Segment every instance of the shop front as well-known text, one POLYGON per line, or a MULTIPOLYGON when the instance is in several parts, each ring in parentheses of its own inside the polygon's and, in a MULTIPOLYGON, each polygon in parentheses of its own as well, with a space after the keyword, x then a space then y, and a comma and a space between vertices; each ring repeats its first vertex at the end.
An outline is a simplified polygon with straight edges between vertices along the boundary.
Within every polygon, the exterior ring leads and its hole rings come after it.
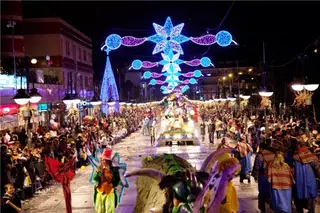
POLYGON ((2 104, 4 105, 0 105, 0 129, 1 131, 6 130, 11 130, 15 127, 17 127, 25 124, 23 123, 22 123, 19 125, 18 114, 19 110, 17 105, 15 104, 2 104))

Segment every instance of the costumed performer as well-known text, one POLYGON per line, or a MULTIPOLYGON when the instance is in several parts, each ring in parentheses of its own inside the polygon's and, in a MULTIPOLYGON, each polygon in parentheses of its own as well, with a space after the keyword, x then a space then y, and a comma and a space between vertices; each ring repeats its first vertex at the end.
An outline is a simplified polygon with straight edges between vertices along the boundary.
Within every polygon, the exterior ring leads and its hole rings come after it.
POLYGON ((216 212, 214 206, 210 205, 218 194, 225 194, 225 197, 223 199, 219 208, 219 213, 236 213, 239 208, 238 199, 236 191, 232 181, 235 175, 239 173, 241 169, 239 163, 237 159, 232 157, 229 153, 225 153, 217 158, 217 161, 213 168, 212 172, 216 171, 213 181, 211 181, 213 186, 210 190, 210 188, 205 192, 203 202, 203 206, 200 213, 216 212), (223 173, 226 172, 236 165, 238 165, 237 169, 233 171, 230 175, 227 175, 227 180, 223 173), (215 185, 218 187, 214 187, 215 185), (214 189, 216 190, 214 193, 214 189))
POLYGON ((121 199, 123 192, 124 188, 128 188, 129 186, 127 179, 124 176, 126 169, 127 165, 120 162, 120 155, 116 152, 111 159, 112 153, 112 149, 104 149, 102 153, 102 149, 97 149, 94 158, 91 153, 87 151, 88 158, 93 168, 92 174, 90 177, 89 182, 95 184, 94 189, 94 204, 96 213, 114 213, 121 199), (117 188, 120 184, 121 187, 120 192, 118 196, 117 188))
POLYGON ((228 150, 233 151, 229 148, 220 148, 216 152, 212 153, 213 157, 208 157, 201 167, 201 171, 210 172, 207 170, 211 170, 209 178, 205 188, 198 197, 194 204, 193 212, 199 210, 200 213, 236 213, 238 210, 238 198, 232 180, 241 170, 239 161, 236 158, 232 157, 228 150), (219 209, 219 211, 216 210, 219 209))
POLYGON ((292 198, 292 188, 294 181, 293 175, 290 168, 288 164, 284 162, 284 158, 281 152, 278 152, 275 156, 274 161, 269 165, 268 174, 268 180, 271 184, 270 201, 271 207, 276 213, 280 213, 284 212, 291 213, 292 211, 292 204, 291 206, 292 198))
POLYGON ((72 209, 71 194, 70 184, 71 180, 75 177, 75 159, 74 157, 67 161, 63 163, 60 162, 54 159, 49 157, 45 157, 45 164, 48 172, 53 179, 58 182, 62 184, 65 201, 66 209, 66 213, 72 213, 72 209))

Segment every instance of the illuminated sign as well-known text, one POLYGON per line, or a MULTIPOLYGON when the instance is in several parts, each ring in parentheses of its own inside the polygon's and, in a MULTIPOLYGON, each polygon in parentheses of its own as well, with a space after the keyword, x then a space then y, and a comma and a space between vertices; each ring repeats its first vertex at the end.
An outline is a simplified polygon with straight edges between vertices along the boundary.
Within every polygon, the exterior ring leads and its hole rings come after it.
MULTIPOLYGON (((15 88, 20 89, 21 87, 21 78, 19 75, 15 80, 15 76, 13 75, 6 75, 0 74, 0 89, 9 88, 15 88), (17 81, 17 86, 16 84, 17 81)), ((23 76, 22 79, 22 88, 25 89, 27 88, 27 81, 25 76, 23 76)))
POLYGON ((43 111, 47 111, 48 109, 48 104, 38 104, 38 110, 39 112, 43 111))
POLYGON ((5 105, 0 105, 0 116, 10 115, 15 114, 18 112, 18 109, 16 104, 3 104, 5 105))

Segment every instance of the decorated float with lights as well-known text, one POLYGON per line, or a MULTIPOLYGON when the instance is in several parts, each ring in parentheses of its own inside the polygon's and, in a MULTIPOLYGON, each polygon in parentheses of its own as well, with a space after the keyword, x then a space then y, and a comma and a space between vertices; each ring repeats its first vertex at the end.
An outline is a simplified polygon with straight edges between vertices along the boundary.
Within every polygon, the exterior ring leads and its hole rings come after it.
POLYGON ((194 113, 194 106, 189 103, 184 100, 186 100, 182 94, 183 93, 173 93, 168 96, 165 99, 166 104, 166 108, 164 112, 161 117, 160 128, 159 134, 157 136, 157 142, 158 146, 163 146, 175 144, 180 145, 199 145, 198 134, 195 127, 194 113))

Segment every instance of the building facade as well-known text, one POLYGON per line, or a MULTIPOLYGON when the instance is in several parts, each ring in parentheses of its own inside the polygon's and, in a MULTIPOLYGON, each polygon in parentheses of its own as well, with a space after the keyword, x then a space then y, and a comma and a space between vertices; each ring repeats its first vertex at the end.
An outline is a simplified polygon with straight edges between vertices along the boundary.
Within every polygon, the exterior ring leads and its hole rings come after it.
POLYGON ((237 62, 217 62, 216 67, 210 68, 205 68, 201 69, 203 76, 199 79, 197 84, 190 87, 191 89, 187 93, 190 98, 195 99, 210 100, 222 95, 229 96, 230 94, 237 95, 242 93, 245 91, 253 91, 257 88, 258 76, 259 73, 256 67, 250 66, 237 66, 237 62))
POLYGON ((35 86, 42 97, 41 101, 37 104, 31 104, 29 107, 36 110, 33 116, 33 122, 38 122, 42 121, 45 125, 50 118, 51 113, 58 115, 62 119, 65 112, 65 108, 62 100, 72 84, 73 93, 77 92, 82 100, 90 100, 93 96, 94 87, 93 82, 92 53, 92 44, 91 39, 64 21, 59 18, 45 18, 25 19, 22 15, 22 2, 18 0, 14 1, 6 1, 1 3, 1 54, 0 87, 0 130, 11 128, 17 126, 24 126, 24 116, 22 116, 21 107, 16 104, 13 99, 18 89, 23 88, 30 92, 31 88, 35 86), (22 84, 19 82, 22 78, 22 84))
MULTIPOLYGON (((23 29, 25 41, 25 53, 33 58, 37 59, 37 63, 31 66, 38 73, 43 73, 44 79, 42 80, 60 85, 62 90, 69 92, 72 83, 73 93, 77 93, 81 99, 88 100, 93 97, 93 92, 94 88, 93 81, 92 52, 92 44, 91 39, 75 28, 60 18, 34 18, 30 19, 24 19, 23 29)), ((59 95, 61 101, 63 97, 59 95)))

